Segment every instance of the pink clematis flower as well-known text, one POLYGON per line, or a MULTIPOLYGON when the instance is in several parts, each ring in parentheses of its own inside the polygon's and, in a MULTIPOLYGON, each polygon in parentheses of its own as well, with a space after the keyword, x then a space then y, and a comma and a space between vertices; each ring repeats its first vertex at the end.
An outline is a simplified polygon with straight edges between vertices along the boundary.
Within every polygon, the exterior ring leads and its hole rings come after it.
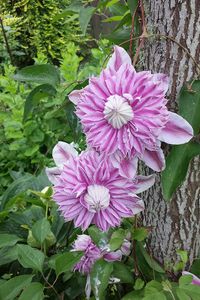
POLYGON ((136 164, 135 156, 142 160, 151 168, 156 171, 160 171, 164 169, 165 165, 165 160, 161 146, 161 141, 171 144, 181 144, 186 143, 193 137, 193 130, 189 123, 179 115, 169 111, 166 106, 167 102, 165 95, 168 88, 168 77, 163 74, 152 74, 148 71, 136 72, 131 63, 131 59, 123 48, 115 46, 113 54, 109 61, 106 69, 101 72, 100 76, 91 78, 88 86, 79 91, 75 90, 69 95, 69 99, 77 106, 76 111, 77 116, 80 118, 83 129, 86 134, 89 145, 98 151, 108 154, 117 155, 122 157, 122 168, 128 170, 131 168, 135 174, 136 164))
POLYGON ((189 272, 185 271, 184 272, 183 270, 182 275, 191 275, 193 277, 192 284, 197 285, 199 285, 200 287, 200 278, 199 278, 195 275, 189 272))
POLYGON ((75 265, 74 270, 74 271, 78 271, 82 273, 83 274, 89 274, 93 265, 101 256, 101 250, 95 245, 90 237, 90 236, 83 234, 84 235, 79 235, 76 241, 74 242, 72 251, 82 251, 85 253, 84 254, 78 263, 75 265))
POLYGON ((109 157, 92 150, 84 152, 78 156, 76 152, 71 149, 68 144, 59 142, 54 148, 53 153, 55 162, 59 162, 58 168, 46 169, 49 180, 54 184, 54 193, 53 197, 59 206, 59 209, 67 221, 73 220, 75 227, 80 227, 85 231, 90 224, 94 224, 103 231, 107 231, 111 227, 119 226, 123 217, 130 217, 140 212, 144 209, 144 203, 136 194, 150 187, 154 182, 154 176, 150 176, 146 177, 140 176, 131 179, 121 176, 118 169, 113 166, 109 157))

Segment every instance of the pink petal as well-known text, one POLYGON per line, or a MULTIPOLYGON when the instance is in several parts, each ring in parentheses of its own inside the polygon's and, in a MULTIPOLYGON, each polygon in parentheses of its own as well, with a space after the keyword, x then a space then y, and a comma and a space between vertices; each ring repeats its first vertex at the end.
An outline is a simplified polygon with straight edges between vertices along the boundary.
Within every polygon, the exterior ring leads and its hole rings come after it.
POLYGON ((153 174, 154 175, 146 176, 137 176, 136 179, 136 190, 134 190, 135 195, 136 194, 141 193, 145 191, 150 188, 150 187, 154 185, 155 181, 155 175, 153 174))
POLYGON ((156 74, 153 74, 153 82, 159 85, 159 89, 160 88, 163 90, 164 94, 166 93, 169 87, 169 77, 165 74, 160 73, 156 74))
POLYGON ((53 149, 52 155, 55 162, 58 167, 62 168, 65 162, 66 163, 71 157, 75 157, 79 154, 78 153, 74 148, 73 146, 67 143, 59 141, 53 149))
POLYGON ((144 208, 144 204, 143 200, 139 199, 135 204, 134 202, 134 207, 131 207, 132 212, 134 215, 139 213, 143 211, 145 207, 144 208))
POLYGON ((110 59, 109 60, 107 66, 107 68, 110 68, 112 70, 117 71, 120 67, 123 64, 127 64, 131 65, 132 64, 131 59, 127 52, 121 47, 117 46, 114 46, 114 52, 110 59))
POLYGON ((162 149, 160 149, 157 151, 151 151, 147 149, 146 149, 143 154, 142 159, 148 167, 149 167, 155 171, 159 172, 163 170, 164 170, 165 166, 165 158, 162 149))
POLYGON ((82 90, 75 90, 71 92, 68 96, 69 100, 76 105, 78 104, 78 102, 81 98, 82 94, 84 90, 85 89, 80 89, 82 90))
POLYGON ((45 171, 48 178, 51 183, 56 184, 58 183, 58 179, 57 179, 58 177, 61 173, 61 169, 57 167, 52 167, 54 168, 46 168, 45 171))
POLYGON ((159 140, 160 140, 169 144, 175 144, 175 145, 187 143, 193 136, 193 129, 189 123, 183 118, 175 113, 169 112, 169 120, 166 125, 162 130, 159 136, 159 140))
POLYGON ((129 159, 122 159, 119 167, 119 171, 120 175, 129 179, 133 179, 135 176, 137 170, 138 158, 136 157, 129 159))
POLYGON ((104 259, 109 262, 116 261, 121 261, 122 257, 122 253, 119 249, 118 251, 108 253, 104 255, 104 259))

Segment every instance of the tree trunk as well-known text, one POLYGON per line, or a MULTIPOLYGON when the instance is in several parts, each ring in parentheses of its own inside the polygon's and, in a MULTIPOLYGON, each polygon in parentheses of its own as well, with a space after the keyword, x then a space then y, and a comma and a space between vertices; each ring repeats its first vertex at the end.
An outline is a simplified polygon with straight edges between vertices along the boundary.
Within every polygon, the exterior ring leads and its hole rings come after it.
MULTIPOLYGON (((177 262, 178 258, 175 250, 181 249, 188 251, 190 266, 194 259, 198 254, 200 247, 200 158, 199 156, 191 161, 186 180, 173 197, 170 203, 166 203, 162 195, 159 175, 155 186, 144 195, 146 204, 146 209, 143 217, 144 224, 153 227, 149 238, 149 246, 153 256, 162 263, 169 264, 177 262)), ((148 32, 172 37, 179 43, 185 47, 199 64, 200 48, 200 0, 149 0, 151 1, 144 0, 144 5, 148 32)), ((171 110, 177 110, 177 105, 176 100, 182 86, 185 82, 195 78, 197 74, 197 69, 192 60, 184 50, 174 42, 169 39, 158 39, 152 38, 145 43, 143 60, 144 68, 152 71, 152 73, 161 72, 170 75, 169 103, 171 110)))

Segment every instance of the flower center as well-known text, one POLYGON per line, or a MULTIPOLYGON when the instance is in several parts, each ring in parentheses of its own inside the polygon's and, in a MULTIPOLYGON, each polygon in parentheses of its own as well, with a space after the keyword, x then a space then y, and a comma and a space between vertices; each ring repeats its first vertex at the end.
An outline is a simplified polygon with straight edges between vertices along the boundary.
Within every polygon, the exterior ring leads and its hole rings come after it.
POLYGON ((114 128, 119 129, 124 125, 128 123, 132 119, 134 115, 133 111, 131 107, 128 103, 127 99, 124 98, 118 95, 113 95, 109 97, 107 102, 106 102, 104 110, 104 114, 106 119, 114 128))
POLYGON ((109 191, 105 186, 95 184, 93 185, 88 186, 87 191, 87 193, 84 198, 85 201, 88 205, 88 210, 91 212, 95 212, 106 209, 109 205, 110 201, 110 195, 109 191))

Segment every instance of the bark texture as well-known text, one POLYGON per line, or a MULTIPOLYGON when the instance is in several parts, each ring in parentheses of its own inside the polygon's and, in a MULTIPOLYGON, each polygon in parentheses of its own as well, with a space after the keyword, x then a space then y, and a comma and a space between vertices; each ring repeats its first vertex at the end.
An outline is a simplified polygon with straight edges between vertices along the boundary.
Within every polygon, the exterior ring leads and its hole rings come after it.
MULTIPOLYGON (((197 255, 200 249, 200 157, 198 156, 191 162, 186 180, 182 186, 177 192, 169 204, 164 201, 160 185, 160 177, 158 176, 155 186, 145 194, 146 210, 143 219, 144 224, 153 227, 149 240, 149 245, 153 256, 162 263, 173 263, 177 261, 176 249, 180 249, 187 250, 190 255, 190 264, 197 255)), ((173 37, 177 42, 181 44, 188 50, 198 63, 200 54, 200 0, 145 0, 144 2, 147 25, 148 32, 160 34, 173 37)), ((172 41, 163 39, 161 40, 153 38, 145 43, 143 61, 144 69, 148 69, 154 72, 160 72, 168 74, 171 80, 169 93, 168 94, 170 100, 169 102, 171 110, 177 110, 177 104, 176 100, 182 86, 185 82, 194 78, 197 74, 197 68, 186 52, 182 48, 172 41)))

